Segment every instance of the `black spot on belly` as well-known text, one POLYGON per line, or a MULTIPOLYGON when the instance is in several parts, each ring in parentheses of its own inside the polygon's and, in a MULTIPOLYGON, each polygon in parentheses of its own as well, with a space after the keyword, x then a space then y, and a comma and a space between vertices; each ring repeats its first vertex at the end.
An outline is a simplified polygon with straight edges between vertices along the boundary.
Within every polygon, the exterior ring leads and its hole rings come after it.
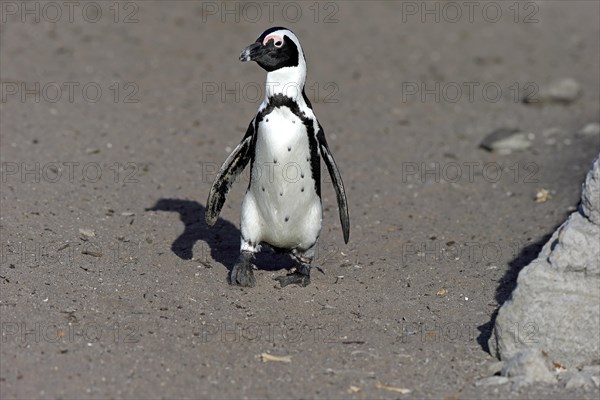
POLYGON ((266 122, 269 122, 269 119, 267 117, 266 122))
POLYGON ((301 173, 301 177, 303 180, 304 176, 304 173, 301 173))
POLYGON ((287 215, 284 220, 286 221, 284 222, 288 222, 289 221, 289 217, 287 215))
POLYGON ((292 151, 291 150, 291 147, 288 147, 288 152, 292 151))
POLYGON ((263 186, 262 189, 263 193, 265 190, 265 188, 263 186))
POLYGON ((283 192, 280 192, 280 196, 283 196, 283 192))
POLYGON ((274 158, 273 161, 274 164, 277 164, 277 159, 274 158))
MULTIPOLYGON (((268 97, 266 107, 256 115, 254 123, 257 128, 262 120, 263 122, 276 108, 287 107, 297 118, 292 119, 300 122, 306 128, 308 139, 310 152, 306 155, 310 168, 312 181, 314 180, 316 194, 321 197, 320 172, 320 164, 319 147, 317 135, 323 135, 322 130, 315 132, 313 119, 307 117, 308 113, 300 109, 298 102, 291 97, 286 96, 282 94, 278 94, 268 97)), ((312 110, 310 103, 303 90, 303 97, 309 109, 312 110)))
POLYGON ((305 192, 303 191, 305 190, 303 186, 301 189, 301 192, 305 192))
POLYGON ((293 120, 292 121, 295 125, 295 120, 293 120))

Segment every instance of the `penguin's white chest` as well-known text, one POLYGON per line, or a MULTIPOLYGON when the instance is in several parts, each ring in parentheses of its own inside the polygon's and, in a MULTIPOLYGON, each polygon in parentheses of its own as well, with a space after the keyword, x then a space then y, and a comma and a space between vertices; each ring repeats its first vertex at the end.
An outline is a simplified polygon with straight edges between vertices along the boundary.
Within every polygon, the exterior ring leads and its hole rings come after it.
POLYGON ((307 245, 317 239, 321 225, 321 203, 316 191, 310 165, 310 150, 307 129, 300 119, 286 107, 280 107, 275 109, 261 120, 258 127, 252 174, 252 181, 249 191, 254 200, 259 212, 262 235, 262 240, 276 246, 286 247, 307 245))

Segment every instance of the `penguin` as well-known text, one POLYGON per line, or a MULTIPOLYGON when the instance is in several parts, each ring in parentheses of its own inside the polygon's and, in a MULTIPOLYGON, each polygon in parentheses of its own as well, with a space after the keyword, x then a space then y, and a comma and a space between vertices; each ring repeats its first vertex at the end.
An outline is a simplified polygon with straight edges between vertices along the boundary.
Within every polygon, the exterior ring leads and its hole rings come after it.
POLYGON ((311 265, 322 226, 320 159, 324 159, 335 190, 344 240, 348 244, 350 227, 348 205, 342 179, 325 137, 324 130, 314 114, 312 106, 304 91, 307 70, 305 56, 297 36, 291 30, 281 27, 273 27, 262 33, 255 42, 243 49, 239 58, 241 62, 254 61, 262 68, 267 71, 265 97, 241 141, 224 162, 217 174, 208 195, 205 218, 208 225, 213 225, 217 220, 230 188, 238 175, 250 164, 250 180, 241 206, 241 239, 240 254, 229 275, 229 284, 252 288, 256 283, 253 271, 255 254, 260 250, 262 245, 267 245, 277 251, 290 254, 299 264, 292 273, 275 278, 282 287, 292 284, 307 286, 310 282, 311 265))

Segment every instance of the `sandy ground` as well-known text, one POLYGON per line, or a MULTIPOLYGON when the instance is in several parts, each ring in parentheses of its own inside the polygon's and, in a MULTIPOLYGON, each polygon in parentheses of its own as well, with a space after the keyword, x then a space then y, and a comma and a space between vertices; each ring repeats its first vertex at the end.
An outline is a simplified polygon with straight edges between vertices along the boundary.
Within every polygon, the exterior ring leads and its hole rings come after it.
MULTIPOLYGON (((517 272, 535 256, 547 237, 578 204, 581 183, 600 147, 600 137, 575 134, 586 124, 600 120, 599 2, 500 2, 447 6, 445 2, 259 3, 249 7, 240 3, 147 1, 78 3, 72 6, 3 1, 0 44, 2 92, 0 127, 2 160, 0 299, 1 344, 0 398, 597 398, 598 390, 566 390, 563 385, 475 386, 494 363, 486 344, 494 313, 511 292, 517 272), (217 224, 209 229, 204 222, 204 205, 216 169, 241 138, 260 101, 265 74, 257 65, 238 62, 238 53, 265 29, 279 24, 291 28, 301 39, 309 66, 307 93, 324 128, 347 188, 351 219, 350 242, 344 246, 332 187, 328 177, 323 184, 324 224, 316 261, 324 273, 314 271, 311 286, 278 288, 273 278, 285 274, 291 260, 266 252, 258 258, 257 287, 248 290, 227 286, 226 277, 238 253, 240 203, 247 184, 247 174, 233 189, 217 224), (554 80, 574 77, 584 90, 573 104, 523 105, 518 99, 554 80), (485 136, 499 127, 514 127, 535 135, 531 149, 503 156, 477 148, 485 136), (261 353, 289 357, 288 361, 261 361, 261 353), (551 192, 546 203, 533 201, 540 188, 551 192), (406 388, 412 392, 403 394, 380 385, 406 388)), ((514 327, 517 340, 535 341, 540 332, 533 326, 514 327)))

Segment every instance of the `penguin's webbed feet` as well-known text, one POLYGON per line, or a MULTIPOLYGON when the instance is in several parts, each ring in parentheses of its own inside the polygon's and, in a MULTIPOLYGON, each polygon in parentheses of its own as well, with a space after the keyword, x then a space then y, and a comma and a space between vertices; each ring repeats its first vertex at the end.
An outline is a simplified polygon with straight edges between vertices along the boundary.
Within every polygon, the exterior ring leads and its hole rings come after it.
POLYGON ((310 283, 310 265, 301 265, 295 272, 282 276, 273 278, 279 282, 282 288, 291 284, 296 284, 302 287, 307 287, 310 283))
POLYGON ((229 278, 229 284, 234 285, 245 287, 254 287, 256 284, 256 280, 253 273, 253 265, 251 261, 254 259, 254 253, 247 251, 242 251, 231 272, 229 278))

